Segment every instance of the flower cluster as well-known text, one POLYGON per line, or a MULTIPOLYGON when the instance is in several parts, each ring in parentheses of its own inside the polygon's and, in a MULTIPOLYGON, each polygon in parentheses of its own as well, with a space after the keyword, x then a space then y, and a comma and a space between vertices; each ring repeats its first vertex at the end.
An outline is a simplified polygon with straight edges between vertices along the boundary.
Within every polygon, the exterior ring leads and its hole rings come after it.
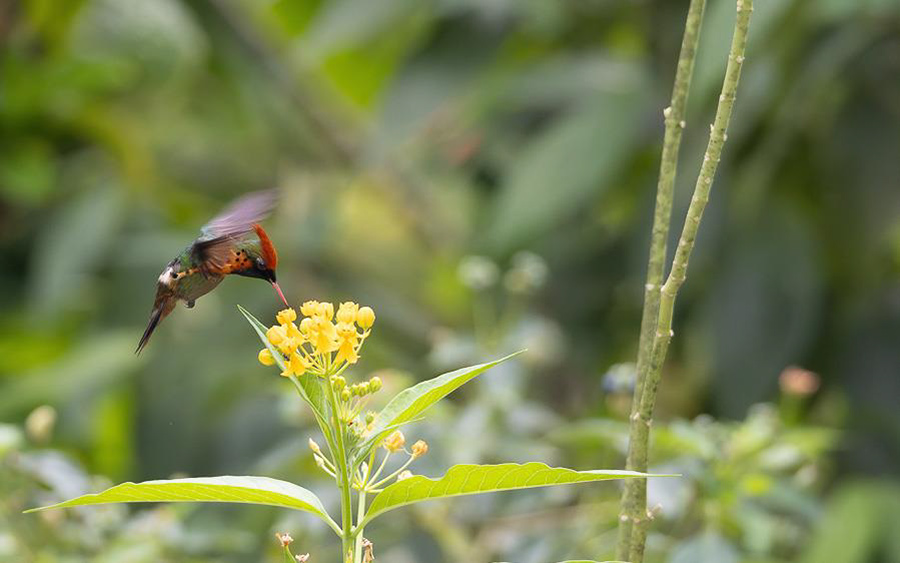
MULTIPOLYGON (((298 326, 296 310, 289 308, 281 311, 275 316, 278 324, 269 328, 266 333, 266 338, 281 355, 284 369, 281 375, 288 377, 310 373, 321 377, 334 376, 359 360, 359 352, 375 320, 374 311, 369 307, 362 307, 352 302, 341 303, 336 312, 333 304, 328 302, 308 301, 301 306, 300 311, 303 317, 298 326)), ((276 359, 267 347, 259 352, 258 359, 264 365, 276 364, 276 359)))

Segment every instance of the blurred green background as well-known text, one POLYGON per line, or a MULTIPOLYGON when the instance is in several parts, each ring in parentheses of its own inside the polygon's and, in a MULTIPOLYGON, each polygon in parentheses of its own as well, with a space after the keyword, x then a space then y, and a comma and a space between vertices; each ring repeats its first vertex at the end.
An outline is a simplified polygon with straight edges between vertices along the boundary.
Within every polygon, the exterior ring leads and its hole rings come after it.
MULTIPOLYGON (((280 252, 279 279, 290 301, 351 299, 372 306, 379 318, 356 374, 381 373, 389 393, 444 370, 528 347, 529 354, 490 373, 406 433, 432 444, 416 471, 437 476, 449 463, 537 460, 580 468, 621 468, 662 129, 687 1, 537 0, 6 0, 0 11, 0 562, 277 562, 275 531, 289 531, 314 563, 330 561, 336 545, 319 522, 273 509, 239 506, 98 507, 21 516, 21 510, 117 482, 183 475, 263 474, 303 483, 337 505, 304 446, 315 425, 282 380, 256 363, 257 340, 234 306, 240 302, 264 320, 278 309, 272 290, 258 280, 228 279, 191 311, 175 310, 140 358, 134 355, 161 269, 226 202, 248 191, 278 186, 282 203, 266 225, 280 252)), ((651 469, 681 472, 685 478, 651 484, 651 504, 661 504, 648 549, 648 561, 677 563, 900 562, 900 40, 900 4, 895 0, 768 0, 757 4, 744 74, 725 153, 676 314, 674 339, 661 391, 651 469)), ((618 486, 600 484, 425 504, 370 528, 379 562, 499 561, 541 563, 569 558, 611 558, 618 510, 618 486)), ((709 0, 682 151, 673 233, 680 228, 715 106, 735 14, 732 0, 709 0)))

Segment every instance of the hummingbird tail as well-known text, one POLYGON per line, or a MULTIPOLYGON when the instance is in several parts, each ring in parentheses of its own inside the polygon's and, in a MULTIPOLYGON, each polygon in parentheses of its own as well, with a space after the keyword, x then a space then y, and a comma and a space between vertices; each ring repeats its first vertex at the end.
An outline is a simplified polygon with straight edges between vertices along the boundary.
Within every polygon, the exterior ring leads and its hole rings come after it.
POLYGON ((135 351, 135 354, 140 354, 148 342, 152 334, 158 325, 162 317, 163 312, 161 308, 155 308, 152 313, 148 324, 135 351))
POLYGON ((151 336, 158 325, 174 308, 176 301, 175 299, 162 299, 158 298, 155 304, 147 326, 134 353, 139 355, 148 342, 151 336))

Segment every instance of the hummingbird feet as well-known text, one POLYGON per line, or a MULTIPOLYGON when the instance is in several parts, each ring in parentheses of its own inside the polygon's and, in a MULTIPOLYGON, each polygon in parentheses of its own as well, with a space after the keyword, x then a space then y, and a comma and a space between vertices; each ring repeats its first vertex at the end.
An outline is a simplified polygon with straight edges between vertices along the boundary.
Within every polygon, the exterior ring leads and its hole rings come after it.
POLYGON ((193 308, 195 305, 195 300, 190 300, 185 302, 186 307, 189 309, 193 308))

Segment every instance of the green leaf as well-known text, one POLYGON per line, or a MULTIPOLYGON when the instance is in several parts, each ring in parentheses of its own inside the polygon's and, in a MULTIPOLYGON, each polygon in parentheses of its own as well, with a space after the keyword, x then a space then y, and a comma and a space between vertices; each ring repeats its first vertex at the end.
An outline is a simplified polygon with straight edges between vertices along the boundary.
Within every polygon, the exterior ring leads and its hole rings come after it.
MULTIPOLYGON (((297 386, 302 398, 308 403, 313 410, 324 432, 327 425, 323 424, 326 419, 326 398, 323 390, 317 378, 311 374, 298 377, 291 377, 297 386)), ((286 370, 282 354, 266 339, 266 332, 268 328, 264 325, 243 307, 238 305, 239 309, 254 329, 264 345, 270 352, 281 370, 286 370)))
POLYGON ((309 512, 319 517, 337 531, 337 526, 327 513, 319 498, 310 491, 292 483, 264 477, 240 476, 224 476, 220 477, 146 481, 141 483, 123 483, 97 494, 88 494, 50 506, 32 509, 25 512, 32 512, 50 509, 110 503, 145 502, 218 502, 241 503, 276 506, 309 512))
POLYGON ((491 362, 463 368, 446 373, 408 388, 396 395, 379 413, 374 426, 357 450, 356 459, 362 459, 388 434, 399 426, 410 422, 431 406, 464 384, 491 368, 523 352, 523 350, 491 362))
POLYGON ((419 476, 414 476, 395 483, 386 488, 374 498, 364 519, 363 524, 390 510, 413 503, 440 498, 473 494, 616 479, 646 477, 652 475, 637 472, 614 470, 599 470, 577 471, 565 468, 552 468, 542 463, 532 462, 527 464, 473 465, 458 465, 451 467, 443 477, 436 479, 419 476))
POLYGON ((644 88, 628 88, 624 91, 603 92, 574 108, 566 115, 557 120, 525 147, 506 173, 485 238, 492 249, 501 253, 519 247, 551 230, 593 201, 600 199, 610 187, 614 186, 618 175, 629 161, 640 138, 642 128, 635 125, 640 122, 648 101, 644 88))

